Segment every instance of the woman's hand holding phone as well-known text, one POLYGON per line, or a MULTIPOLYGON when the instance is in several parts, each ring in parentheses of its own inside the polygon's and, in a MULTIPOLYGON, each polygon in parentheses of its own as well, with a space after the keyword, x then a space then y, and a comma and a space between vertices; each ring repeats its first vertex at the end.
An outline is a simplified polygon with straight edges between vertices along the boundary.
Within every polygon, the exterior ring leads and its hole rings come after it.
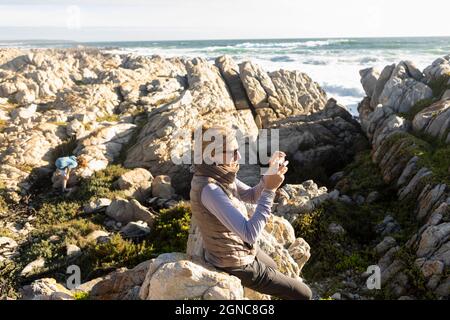
POLYGON ((264 188, 272 191, 276 191, 283 182, 285 178, 284 174, 288 171, 287 166, 289 162, 285 160, 286 154, 280 151, 276 151, 272 156, 269 162, 269 168, 267 173, 263 176, 264 188))

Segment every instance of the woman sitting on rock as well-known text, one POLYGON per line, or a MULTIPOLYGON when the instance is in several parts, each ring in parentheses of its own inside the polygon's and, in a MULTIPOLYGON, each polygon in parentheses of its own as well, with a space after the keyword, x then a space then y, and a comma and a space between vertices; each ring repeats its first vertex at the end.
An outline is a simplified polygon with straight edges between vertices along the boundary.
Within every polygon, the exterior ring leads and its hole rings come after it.
POLYGON ((86 159, 82 156, 77 157, 73 156, 65 156, 67 157, 62 157, 58 158, 55 162, 55 165, 59 171, 63 179, 62 184, 62 193, 72 190, 69 188, 67 188, 67 184, 69 180, 70 176, 71 170, 76 168, 78 166, 82 167, 87 167, 87 163, 86 159))
MULTIPOLYGON (((208 128, 202 128, 201 147, 201 164, 194 164, 194 174, 191 184, 190 196, 192 212, 201 234, 203 241, 205 260, 217 268, 237 277, 241 280, 242 285, 264 294, 272 295, 284 299, 304 300, 312 298, 311 289, 300 280, 289 277, 278 271, 276 263, 256 245, 257 240, 264 228, 271 214, 271 209, 276 191, 284 180, 284 175, 287 171, 286 164, 275 167, 274 173, 270 175, 264 175, 259 184, 252 188, 237 179, 236 175, 239 169, 239 162, 240 157, 237 140, 233 131, 227 128, 215 126, 208 128), (257 204, 254 214, 249 220, 244 202, 257 204), (218 143, 205 138, 206 132, 216 138, 220 136, 223 142, 218 143), (205 150, 212 150, 209 155, 205 154, 205 150), (215 144, 212 149, 210 144, 215 144)), ((270 165, 274 165, 273 161, 279 160, 284 161, 285 153, 277 151, 273 156, 270 165)))

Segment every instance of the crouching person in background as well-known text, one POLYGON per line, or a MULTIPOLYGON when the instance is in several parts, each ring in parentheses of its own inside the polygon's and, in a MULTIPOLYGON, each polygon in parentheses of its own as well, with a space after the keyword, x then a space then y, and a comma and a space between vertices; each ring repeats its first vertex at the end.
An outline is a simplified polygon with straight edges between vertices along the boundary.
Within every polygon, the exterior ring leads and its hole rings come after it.
POLYGON ((68 156, 64 157, 60 157, 55 161, 55 165, 59 174, 61 178, 58 183, 61 187, 61 192, 64 193, 72 190, 71 188, 67 188, 68 183, 72 172, 76 167, 82 168, 87 167, 87 160, 82 156, 74 157, 76 156, 68 156))

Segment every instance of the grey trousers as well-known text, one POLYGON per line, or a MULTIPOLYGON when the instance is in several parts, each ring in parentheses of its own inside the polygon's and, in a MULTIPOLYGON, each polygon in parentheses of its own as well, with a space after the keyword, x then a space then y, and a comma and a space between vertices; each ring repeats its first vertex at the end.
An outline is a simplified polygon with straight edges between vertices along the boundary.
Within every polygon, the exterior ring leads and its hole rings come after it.
POLYGON ((258 248, 254 262, 250 264, 239 267, 234 267, 218 268, 237 277, 241 280, 242 285, 249 288, 264 294, 272 295, 285 300, 310 300, 312 297, 312 293, 309 287, 301 281, 290 277, 283 274, 277 270, 277 266, 273 259, 268 256, 268 255, 258 248))

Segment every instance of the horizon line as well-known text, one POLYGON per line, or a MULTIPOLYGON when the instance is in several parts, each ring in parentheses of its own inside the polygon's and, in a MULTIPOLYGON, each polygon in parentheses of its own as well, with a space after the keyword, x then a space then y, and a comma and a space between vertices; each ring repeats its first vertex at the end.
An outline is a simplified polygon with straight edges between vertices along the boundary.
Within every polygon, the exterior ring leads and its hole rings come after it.
MULTIPOLYGON (((140 40, 91 40, 85 41, 65 39, 34 39, 26 38, 10 39, 6 40, 0 39, 1 42, 12 42, 16 41, 35 42, 41 41, 56 42, 86 43, 99 43, 122 42, 176 42, 185 41, 189 42, 196 41, 230 41, 273 40, 316 40, 339 39, 384 39, 407 38, 413 39, 426 38, 450 38, 450 35, 442 36, 443 35, 421 36, 412 36, 350 36, 310 37, 297 37, 263 38, 256 37, 254 38, 230 38, 190 39, 174 39, 154 40, 150 39, 140 40)), ((0 27, 1 28, 7 28, 9 27, 0 27)))

